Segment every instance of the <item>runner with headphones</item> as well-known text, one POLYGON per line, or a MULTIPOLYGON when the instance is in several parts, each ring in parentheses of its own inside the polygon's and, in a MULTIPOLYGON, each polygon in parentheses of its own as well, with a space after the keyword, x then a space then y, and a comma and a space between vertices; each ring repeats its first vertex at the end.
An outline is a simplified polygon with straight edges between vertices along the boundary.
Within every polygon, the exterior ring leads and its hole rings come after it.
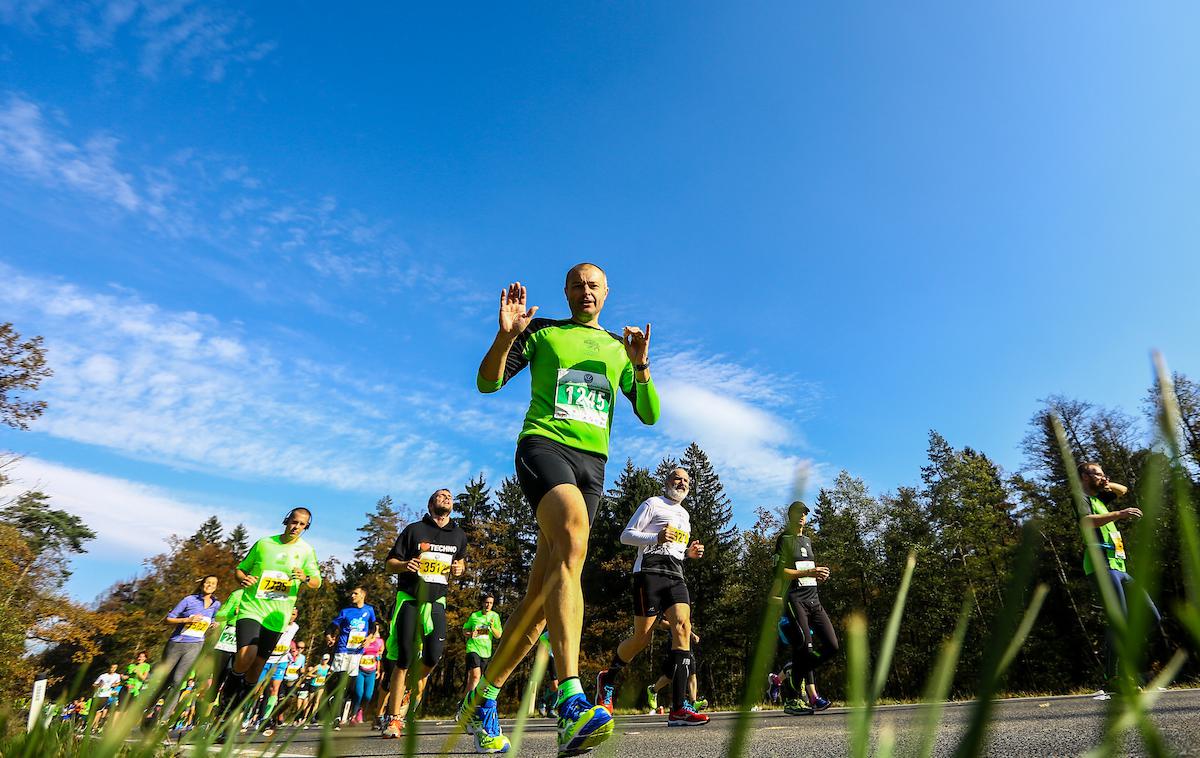
POLYGON ((312 514, 306 507, 292 508, 283 521, 284 533, 259 539, 236 567, 236 577, 244 588, 236 623, 237 651, 226 687, 230 688, 227 704, 236 705, 248 694, 291 619, 301 584, 315 590, 322 584, 315 550, 300 536, 311 526, 312 514))

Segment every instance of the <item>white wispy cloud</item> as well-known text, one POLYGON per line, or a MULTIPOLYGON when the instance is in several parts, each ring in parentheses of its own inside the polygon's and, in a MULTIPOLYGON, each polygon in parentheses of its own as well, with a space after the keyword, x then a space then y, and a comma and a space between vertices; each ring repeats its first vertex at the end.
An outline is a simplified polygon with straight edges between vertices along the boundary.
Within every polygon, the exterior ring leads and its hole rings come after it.
POLYGON ((10 94, 0 111, 0 167, 9 172, 48 187, 69 189, 111 204, 125 211, 137 211, 145 205, 131 175, 117 168, 115 161, 117 142, 111 136, 96 134, 79 145, 56 134, 49 128, 42 108, 37 104, 10 94))
POLYGON ((414 254, 389 221, 374 219, 355 209, 342 207, 336 197, 325 192, 309 198, 276 188, 238 158, 182 147, 152 161, 122 153, 123 140, 107 132, 78 135, 61 112, 10 91, 0 98, 0 170, 44 189, 70 192, 114 223, 133 221, 170 240, 203 243, 204 258, 196 268, 255 298, 305 303, 316 312, 354 321, 362 319, 353 308, 335 307, 316 290, 359 299, 365 291, 386 297, 397 292, 434 293, 440 301, 479 305, 483 299, 463 276, 450 276, 440 264, 414 254))
POLYGON ((165 310, 127 294, 96 293, 53 280, 28 276, 0 264, 0 276, 6 283, 8 313, 21 322, 23 330, 44 335, 55 374, 43 387, 49 409, 36 428, 57 437, 97 445, 137 458, 220 474, 310 484, 363 493, 416 495, 466 478, 473 470, 460 436, 480 433, 469 426, 428 434, 419 419, 427 410, 413 406, 422 393, 399 390, 391 383, 364 383, 347 372, 322 367, 318 356, 299 356, 247 338, 235 327, 195 312, 165 310))
MULTIPOLYGON (((0 502, 27 490, 40 490, 49 496, 52 507, 74 514, 96 533, 96 539, 86 544, 87 555, 74 561, 85 565, 90 560, 128 563, 132 575, 141 561, 167 549, 167 539, 173 535, 185 537, 194 533, 209 516, 216 515, 227 530, 240 523, 245 525, 252 539, 278 532, 279 517, 293 504, 276 504, 273 510, 266 508, 254 511, 225 508, 178 496, 162 488, 31 457, 23 457, 4 470, 10 481, 0 489, 0 502)), ((304 536, 323 558, 334 557, 344 561, 353 558, 352 532, 323 530, 318 526, 304 536)))
POLYGON ((0 0, 0 23, 37 35, 52 36, 86 53, 103 57, 119 66, 125 63, 123 48, 131 47, 135 60, 134 69, 141 76, 154 80, 165 74, 188 76, 197 75, 209 81, 223 80, 232 67, 252 64, 265 58, 275 47, 273 41, 257 39, 250 19, 242 10, 206 0, 0 0))
POLYGON ((810 455, 801 429, 804 418, 820 400, 819 386, 794 376, 765 371, 729 360, 722 355, 705 355, 694 350, 660 355, 654 361, 655 382, 663 401, 662 417, 649 436, 640 433, 622 434, 622 443, 642 463, 650 463, 695 441, 714 461, 726 487, 740 503, 749 506, 778 501, 792 493, 798 476, 805 477, 809 488, 819 484, 823 466, 810 455))

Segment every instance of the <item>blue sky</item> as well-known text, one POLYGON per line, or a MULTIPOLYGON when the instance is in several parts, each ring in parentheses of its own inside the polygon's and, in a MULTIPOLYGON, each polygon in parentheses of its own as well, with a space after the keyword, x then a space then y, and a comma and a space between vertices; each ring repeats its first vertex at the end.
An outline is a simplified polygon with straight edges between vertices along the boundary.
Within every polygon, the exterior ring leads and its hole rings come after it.
POLYGON ((40 486, 101 532, 70 586, 87 599, 213 512, 262 534, 293 504, 316 507, 313 541, 323 553, 348 554, 364 513, 382 493, 411 504, 483 470, 494 481, 508 474, 528 383, 485 398, 473 390, 474 369, 494 330, 494 303, 502 285, 519 278, 546 315, 563 315, 562 272, 576 261, 595 260, 610 272, 606 326, 653 322, 653 369, 665 400, 663 423, 648 430, 619 408, 610 474, 628 457, 646 466, 696 440, 713 455, 746 526, 754 505, 784 503, 795 468, 807 466, 818 484, 845 467, 880 493, 917 480, 929 428, 1017 468, 1020 439, 1039 399, 1057 392, 1135 411, 1149 382, 1148 350, 1161 348, 1174 369, 1200 374, 1196 310, 1200 109, 1193 92, 1200 61, 1192 4, 1104 9, 1086 4, 714 4, 462 5, 445 9, 220 4, 0 1, 0 318, 45 338, 56 374, 41 393, 51 407, 30 433, 0 431, 0 448, 23 453, 15 486, 40 486))

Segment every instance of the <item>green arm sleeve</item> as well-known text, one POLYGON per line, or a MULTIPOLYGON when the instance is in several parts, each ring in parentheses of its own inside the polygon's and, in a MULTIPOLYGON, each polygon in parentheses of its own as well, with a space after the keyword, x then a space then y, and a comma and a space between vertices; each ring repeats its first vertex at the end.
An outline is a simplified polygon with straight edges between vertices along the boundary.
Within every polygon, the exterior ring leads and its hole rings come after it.
POLYGON ((621 385, 622 391, 633 406, 634 411, 638 418, 646 425, 654 425, 660 417, 660 407, 659 398, 652 379, 644 384, 636 381, 632 366, 627 364, 621 376, 621 385))
POLYGON ((477 387, 478 391, 485 394, 489 394, 498 391, 504 382, 502 380, 494 381, 487 381, 482 375, 477 373, 477 387))

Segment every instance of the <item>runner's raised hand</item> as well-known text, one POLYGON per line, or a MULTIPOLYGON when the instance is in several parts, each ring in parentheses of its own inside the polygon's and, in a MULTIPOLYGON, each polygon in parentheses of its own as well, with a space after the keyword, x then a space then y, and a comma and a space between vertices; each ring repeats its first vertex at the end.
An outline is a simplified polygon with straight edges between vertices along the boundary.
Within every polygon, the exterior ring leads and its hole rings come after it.
POLYGON ((539 307, 527 308, 527 292, 525 287, 518 282, 511 284, 501 292, 499 312, 499 329, 502 334, 514 338, 526 329, 539 307))
POLYGON ((649 364, 648 354, 651 326, 647 322, 644 332, 640 327, 632 326, 625 326, 623 332, 623 340, 628 358, 635 366, 649 364))

